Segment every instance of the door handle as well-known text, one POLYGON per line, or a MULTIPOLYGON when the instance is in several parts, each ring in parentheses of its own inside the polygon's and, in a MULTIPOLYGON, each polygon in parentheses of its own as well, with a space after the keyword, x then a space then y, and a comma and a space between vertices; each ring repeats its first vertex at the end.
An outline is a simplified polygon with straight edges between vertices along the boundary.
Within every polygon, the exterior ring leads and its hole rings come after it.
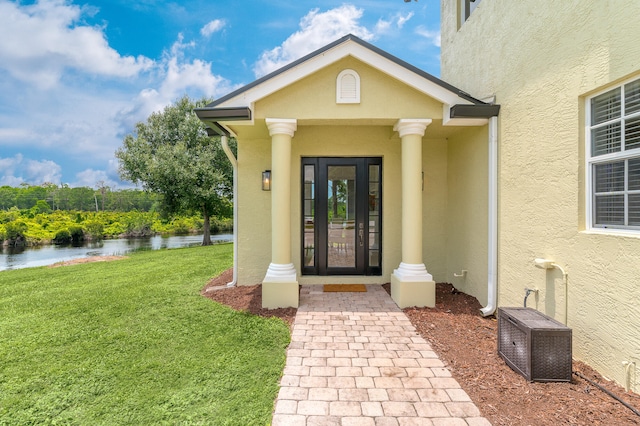
POLYGON ((364 245, 364 233, 363 229, 360 229, 358 233, 359 237, 359 245, 362 246, 364 245))

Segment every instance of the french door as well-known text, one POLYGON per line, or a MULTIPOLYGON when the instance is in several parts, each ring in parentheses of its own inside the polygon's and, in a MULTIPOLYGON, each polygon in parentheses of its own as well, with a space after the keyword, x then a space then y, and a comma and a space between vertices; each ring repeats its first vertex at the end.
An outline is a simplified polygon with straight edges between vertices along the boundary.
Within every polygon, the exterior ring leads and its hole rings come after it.
POLYGON ((310 275, 381 275, 381 237, 382 215, 381 207, 382 167, 381 158, 348 158, 314 157, 302 159, 302 263, 302 273, 310 275))

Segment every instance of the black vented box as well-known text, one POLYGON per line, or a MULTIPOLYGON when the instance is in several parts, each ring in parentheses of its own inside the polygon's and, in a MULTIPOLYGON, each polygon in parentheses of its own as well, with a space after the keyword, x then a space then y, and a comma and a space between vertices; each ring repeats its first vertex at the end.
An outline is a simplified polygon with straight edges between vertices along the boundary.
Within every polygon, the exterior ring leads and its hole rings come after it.
POLYGON ((513 370, 519 373, 529 381, 548 382, 570 382, 572 373, 572 330, 558 321, 531 308, 513 307, 515 308, 498 308, 498 353, 513 370))

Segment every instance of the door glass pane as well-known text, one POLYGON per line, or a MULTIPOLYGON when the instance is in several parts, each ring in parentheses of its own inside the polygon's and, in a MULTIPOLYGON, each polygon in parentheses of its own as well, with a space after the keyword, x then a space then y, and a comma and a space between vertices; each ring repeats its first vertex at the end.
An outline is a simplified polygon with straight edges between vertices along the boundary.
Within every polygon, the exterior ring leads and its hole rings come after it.
POLYGON ((379 241, 379 233, 370 232, 369 235, 369 246, 370 250, 376 250, 380 248, 379 241))
POLYGON ((380 260, 379 262, 380 255, 378 250, 370 250, 369 253, 369 266, 372 267, 379 267, 380 265, 380 260))
POLYGON ((356 166, 328 166, 327 173, 327 208, 328 244, 327 267, 356 267, 355 249, 356 237, 355 222, 356 202, 356 166))
POLYGON ((304 165, 304 213, 304 242, 303 261, 305 266, 315 266, 315 197, 315 167, 312 165, 304 165))
POLYGON ((369 267, 380 267, 380 235, 381 231, 380 226, 380 197, 381 189, 380 184, 381 178, 379 165, 369 165, 369 179, 368 210, 368 221, 369 267))

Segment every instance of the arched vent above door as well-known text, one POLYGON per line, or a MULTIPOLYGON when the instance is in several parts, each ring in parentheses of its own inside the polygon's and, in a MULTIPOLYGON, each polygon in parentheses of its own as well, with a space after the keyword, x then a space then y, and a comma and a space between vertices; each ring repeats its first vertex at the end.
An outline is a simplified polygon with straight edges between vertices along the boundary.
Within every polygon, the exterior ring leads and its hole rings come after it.
POLYGON ((360 77, 356 71, 349 69, 345 69, 338 75, 336 85, 336 103, 360 103, 360 77))

